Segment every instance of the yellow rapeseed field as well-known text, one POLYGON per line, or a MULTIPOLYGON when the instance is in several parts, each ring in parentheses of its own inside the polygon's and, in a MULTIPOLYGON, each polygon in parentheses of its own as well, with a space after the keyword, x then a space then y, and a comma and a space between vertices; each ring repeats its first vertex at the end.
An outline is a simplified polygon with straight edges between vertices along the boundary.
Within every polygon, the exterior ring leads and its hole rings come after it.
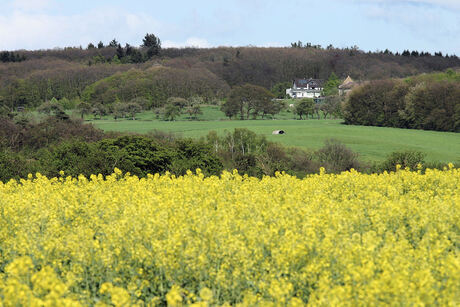
POLYGON ((81 305, 116 306, 192 305, 197 306, 231 305, 246 306, 346 306, 369 305, 421 306, 425 305, 454 306, 460 305, 460 170, 451 168, 442 171, 428 170, 423 174, 419 171, 400 170, 393 173, 366 175, 353 171, 335 175, 323 173, 300 179, 283 174, 259 179, 226 172, 219 177, 204 177, 199 170, 182 177, 153 175, 143 179, 123 174, 118 170, 110 176, 45 178, 39 174, 26 180, 0 183, 0 306, 77 306, 81 305))

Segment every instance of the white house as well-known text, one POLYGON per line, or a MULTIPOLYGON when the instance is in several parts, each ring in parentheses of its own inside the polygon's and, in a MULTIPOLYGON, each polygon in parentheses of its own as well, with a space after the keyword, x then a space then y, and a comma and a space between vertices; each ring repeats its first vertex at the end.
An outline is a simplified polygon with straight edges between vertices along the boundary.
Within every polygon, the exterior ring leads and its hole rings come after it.
POLYGON ((322 92, 325 81, 320 79, 315 79, 309 78, 311 79, 295 79, 291 88, 286 89, 286 94, 293 98, 316 98, 320 97, 322 92))

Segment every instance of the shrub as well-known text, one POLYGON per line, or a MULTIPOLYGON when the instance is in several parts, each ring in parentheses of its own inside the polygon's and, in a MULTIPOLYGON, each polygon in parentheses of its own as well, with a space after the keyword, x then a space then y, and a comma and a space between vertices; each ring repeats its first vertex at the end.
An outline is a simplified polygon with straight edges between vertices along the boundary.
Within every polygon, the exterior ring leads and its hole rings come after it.
POLYGON ((332 139, 325 141, 325 146, 318 150, 315 154, 322 167, 325 167, 328 172, 339 173, 343 171, 351 170, 352 168, 358 170, 361 168, 358 159, 358 154, 352 151, 339 141, 332 139))
POLYGON ((8 148, 12 150, 17 150, 22 144, 22 129, 20 125, 16 124, 13 120, 6 117, 0 117, 0 148, 8 148))
POLYGON ((91 142, 97 141, 102 139, 104 135, 103 131, 89 124, 84 124, 81 119, 77 119, 61 120, 55 117, 50 117, 37 124, 33 124, 22 132, 21 136, 22 140, 22 146, 33 149, 37 149, 61 142, 63 141, 77 139, 82 141, 91 142))
POLYGON ((287 172, 297 176, 298 177, 303 177, 307 174, 318 173, 320 168, 320 164, 315 158, 315 153, 309 152, 299 148, 293 148, 287 150, 289 161, 289 169, 287 172))
POLYGON ((40 162, 40 172, 50 177, 58 176, 60 171, 64 171, 66 175, 74 176, 75 177, 81 174, 88 177, 92 174, 100 174, 107 175, 113 172, 114 165, 116 161, 112 158, 112 153, 106 152, 102 150, 92 143, 88 143, 81 141, 75 140, 73 141, 67 141, 60 144, 51 146, 50 148, 42 149, 38 155, 40 162))
POLYGON ((97 145, 97 147, 110 155, 110 158, 113 162, 112 169, 116 167, 124 171, 141 177, 145 176, 149 173, 162 173, 168 170, 173 158, 173 152, 165 146, 154 140, 143 136, 123 136, 115 139, 108 139, 100 141, 97 145))
POLYGON ((266 148, 266 150, 256 156, 257 163, 259 167, 265 176, 266 175, 273 176, 276 171, 285 171, 289 170, 289 161, 285 148, 281 145, 274 143, 268 142, 266 148))
POLYGON ((405 168, 416 169, 419 164, 422 165, 425 163, 424 158, 425 158, 425 154, 421 152, 415 151, 398 151, 391 153, 381 165, 380 169, 383 171, 396 171, 396 165, 400 165, 402 169, 405 168))
POLYGON ((180 175, 184 175, 188 169, 193 171, 200 167, 204 175, 218 175, 223 171, 223 166, 216 154, 212 152, 212 146, 200 141, 195 141, 191 139, 178 139, 174 144, 174 158, 171 164, 170 171, 175 174, 180 175))
POLYGON ((8 148, 15 151, 19 151, 25 149, 37 149, 68 140, 76 139, 89 142, 97 141, 103 138, 104 134, 102 131, 89 124, 83 124, 83 120, 73 119, 63 120, 59 118, 51 116, 38 123, 34 123, 25 116, 16 122, 0 116, 0 146, 8 148))
POLYGON ((263 174, 263 172, 257 164, 256 155, 254 154, 245 154, 237 153, 234 158, 233 160, 234 164, 234 168, 238 170, 240 174, 246 174, 250 176, 261 177, 263 174))
POLYGON ((4 151, 0 151, 0 181, 6 182, 11 179, 15 179, 26 178, 29 173, 36 173, 38 164, 35 160, 28 159, 21 154, 6 150, 4 151))

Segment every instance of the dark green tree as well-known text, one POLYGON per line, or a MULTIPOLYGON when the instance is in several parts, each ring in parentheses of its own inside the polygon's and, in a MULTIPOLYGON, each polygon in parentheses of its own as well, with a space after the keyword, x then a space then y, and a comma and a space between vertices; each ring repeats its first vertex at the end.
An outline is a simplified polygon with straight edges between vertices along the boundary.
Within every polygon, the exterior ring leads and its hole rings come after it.
POLYGON ((26 58, 24 54, 20 55, 17 53, 6 51, 2 52, 0 52, 0 61, 3 62, 20 62, 25 60, 26 58))
POLYGON ((114 38, 109 44, 108 47, 118 48, 116 47, 119 45, 118 41, 114 38))
POLYGON ((127 43, 125 44, 126 56, 130 56, 132 55, 134 50, 136 50, 129 44, 127 43))
POLYGON ((0 55, 0 61, 5 62, 10 62, 10 55, 9 51, 3 51, 5 52, 1 52, 0 55))
POLYGON ((230 101, 230 103, 227 99, 221 106, 220 110, 230 119, 231 119, 237 116, 237 115, 240 110, 240 105, 234 101, 230 101))
POLYGON ((338 95, 338 87, 340 84, 341 83, 339 79, 335 73, 333 72, 332 72, 324 86, 324 88, 322 94, 324 96, 329 96, 338 95))
POLYGON ((170 171, 178 175, 184 175, 188 169, 193 171, 199 168, 202 170, 205 175, 218 175, 222 172, 223 166, 218 157, 213 153, 211 145, 205 143, 205 142, 188 139, 180 139, 175 141, 174 148, 175 155, 170 167, 170 171))
POLYGON ((150 58, 159 54, 161 50, 161 40, 153 34, 151 34, 147 33, 144 38, 142 47, 148 48, 147 49, 147 54, 148 58, 150 58))
POLYGON ((138 50, 137 49, 133 49, 130 56, 130 61, 133 63, 140 63, 144 62, 144 58, 142 53, 138 50))
POLYGON ((125 54, 125 52, 123 48, 120 44, 117 45, 116 54, 118 58, 118 59, 122 60, 120 59, 124 58, 125 54))
POLYGON ((144 58, 141 52, 127 43, 126 42, 125 49, 125 57, 124 62, 127 63, 140 63, 144 62, 144 58))
POLYGON ((160 144, 154 140, 146 137, 136 136, 125 136, 115 139, 107 139, 102 141, 97 144, 97 147, 110 154, 113 161, 112 168, 117 167, 122 170, 129 171, 133 174, 139 176, 145 176, 149 173, 152 174, 164 172, 169 169, 174 153, 168 148, 160 144))
POLYGON ((286 89, 290 88, 292 86, 291 82, 281 82, 276 84, 271 88, 271 92, 275 95, 274 96, 279 99, 283 99, 286 98, 286 89))
POLYGON ((160 39, 153 34, 151 34, 147 33, 144 38, 143 41, 143 47, 148 47, 146 48, 161 46, 161 42, 160 39))

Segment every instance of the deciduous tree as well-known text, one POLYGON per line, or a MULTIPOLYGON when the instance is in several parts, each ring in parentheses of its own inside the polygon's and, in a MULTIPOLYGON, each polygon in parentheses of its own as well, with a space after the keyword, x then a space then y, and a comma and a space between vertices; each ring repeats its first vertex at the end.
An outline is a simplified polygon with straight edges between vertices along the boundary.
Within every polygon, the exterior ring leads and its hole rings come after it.
POLYGON ((248 119, 251 114, 256 118, 259 113, 266 114, 275 113, 276 107, 271 99, 275 96, 266 89, 262 87, 250 84, 244 84, 246 85, 234 87, 226 101, 222 106, 222 110, 227 116, 232 117, 239 113, 241 119, 248 119))
POLYGON ((176 117, 180 116, 181 112, 179 107, 173 104, 168 104, 165 108, 163 116, 164 120, 174 121, 176 117))
POLYGON ((79 103, 78 103, 77 107, 76 107, 79 112, 81 116, 81 119, 83 119, 85 114, 90 114, 92 109, 91 105, 89 103, 82 101, 79 103))
POLYGON ((302 116, 305 115, 305 118, 308 119, 308 115, 313 114, 314 110, 314 107, 315 103, 313 99, 309 98, 303 98, 296 104, 295 108, 295 112, 298 116, 299 114, 299 119, 302 119, 302 116))
POLYGON ((131 101, 125 105, 126 112, 131 115, 132 120, 136 120, 135 119, 136 114, 142 111, 142 106, 134 101, 131 101))

